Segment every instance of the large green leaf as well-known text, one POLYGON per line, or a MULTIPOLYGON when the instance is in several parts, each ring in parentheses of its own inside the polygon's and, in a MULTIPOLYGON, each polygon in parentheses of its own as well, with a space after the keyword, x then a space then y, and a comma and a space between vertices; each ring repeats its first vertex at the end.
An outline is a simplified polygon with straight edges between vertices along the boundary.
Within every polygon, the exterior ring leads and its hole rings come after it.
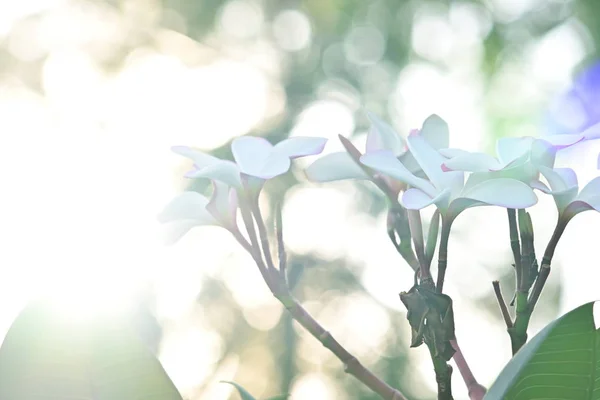
POLYGON ((531 400, 535 399, 560 400, 577 400, 600 399, 600 331, 594 327, 593 302, 580 306, 549 324, 518 352, 512 360, 508 363, 486 395, 484 400, 531 400))
POLYGON ((129 328, 126 323, 120 323, 113 319, 99 318, 82 321, 70 320, 39 300, 27 306, 16 319, 6 336, 0 350, 0 399, 13 400, 183 400, 156 358, 129 328))

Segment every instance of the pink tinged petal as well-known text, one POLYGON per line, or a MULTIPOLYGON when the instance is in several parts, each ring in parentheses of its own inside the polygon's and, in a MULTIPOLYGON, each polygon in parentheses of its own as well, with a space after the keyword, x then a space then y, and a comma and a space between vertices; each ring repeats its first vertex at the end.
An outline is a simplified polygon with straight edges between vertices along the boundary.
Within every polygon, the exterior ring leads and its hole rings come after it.
POLYGON ((313 137, 291 137, 280 142, 273 147, 276 152, 289 158, 295 158, 319 154, 322 152, 327 141, 325 138, 313 137))
POLYGON ((563 213, 563 217, 571 218, 577 214, 584 211, 593 210, 600 211, 600 196, 593 196, 586 199, 585 201, 581 200, 576 200, 570 203, 563 213))
POLYGON ((309 167, 305 169, 305 173, 308 179, 314 182, 326 182, 349 179, 369 179, 369 177, 357 163, 352 158, 347 152, 336 152, 324 156, 312 163, 309 167))
POLYGON ((200 169, 215 163, 222 161, 218 158, 213 156, 193 149, 187 146, 174 146, 170 149, 175 153, 181 155, 190 159, 194 162, 195 166, 200 169))
POLYGON ((225 160, 220 160, 213 164, 200 169, 197 168, 188 172, 185 176, 189 178, 207 178, 225 183, 230 186, 239 188, 242 186, 239 167, 233 162, 225 160))
POLYGON ((214 225, 218 223, 206 209, 209 201, 206 197, 196 192, 191 191, 187 191, 182 193, 169 202, 158 217, 159 222, 164 223, 179 220, 195 220, 197 225, 214 225))
POLYGON ((421 134, 411 134, 407 140, 410 151, 426 175, 436 188, 440 189, 449 188, 455 188, 463 185, 463 173, 458 171, 444 172, 441 165, 447 160, 443 156, 427 143, 421 134))
POLYGON ((424 179, 415 176, 395 157, 391 151, 385 150, 366 154, 360 158, 361 163, 370 168, 387 175, 399 181, 420 189, 432 197, 436 195, 437 191, 430 183, 424 179))
POLYGON ((483 153, 468 153, 454 157, 446 161, 442 165, 443 170, 467 171, 478 172, 485 172, 487 171, 501 169, 502 165, 493 157, 483 153))
POLYGON ((572 145, 576 144, 585 139, 584 135, 580 134, 564 134, 560 135, 554 135, 544 136, 539 139, 549 143, 557 149, 561 149, 572 146, 572 145))
POLYGON ((288 171, 291 164, 288 156, 275 152, 273 146, 264 138, 248 136, 243 136, 233 140, 231 147, 234 158, 238 165, 242 173, 264 179, 268 179, 284 173, 288 171))
POLYGON ((592 140, 600 138, 600 123, 595 123, 597 124, 593 125, 585 130, 581 133, 585 140, 592 140))
POLYGON ((447 123, 440 117, 438 115, 432 114, 424 122, 420 132, 421 136, 428 142, 430 146, 437 150, 448 147, 449 143, 449 131, 447 123))
POLYGON ((502 138, 497 141, 496 146, 496 151, 501 163, 506 165, 529 152, 534 139, 530 137, 511 137, 507 138, 502 138))
POLYGON ((373 113, 367 111, 367 116, 371 123, 371 128, 367 136, 366 152, 373 152, 381 150, 388 150, 397 156, 405 152, 406 148, 405 142, 399 134, 388 124, 373 113))
POLYGON ((485 181, 461 193, 460 197, 465 198, 490 205, 494 205, 509 208, 526 208, 532 206, 537 203, 537 198, 531 188, 526 184, 518 180, 505 178, 498 178, 485 181))

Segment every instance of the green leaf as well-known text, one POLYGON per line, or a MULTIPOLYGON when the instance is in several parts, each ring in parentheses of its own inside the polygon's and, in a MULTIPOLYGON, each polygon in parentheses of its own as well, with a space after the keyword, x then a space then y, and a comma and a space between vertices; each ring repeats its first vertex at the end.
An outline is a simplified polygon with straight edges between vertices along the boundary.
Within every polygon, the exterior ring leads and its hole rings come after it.
POLYGON ((256 400, 248 391, 238 384, 234 382, 228 381, 221 381, 222 383, 226 383, 234 386, 238 391, 240 395, 242 400, 256 400))
POLYGON ((97 318, 86 321, 74 321, 59 313, 46 303, 38 301, 28 305, 15 320, 7 334, 0 349, 0 399, 41 400, 74 399, 84 400, 183 400, 159 362, 126 324, 107 318, 97 318))
POLYGON ((600 398, 600 331, 595 328, 592 302, 580 306, 549 324, 518 352, 502 371, 484 398, 488 400, 505 399, 527 400, 532 399, 564 399, 583 400, 600 398))

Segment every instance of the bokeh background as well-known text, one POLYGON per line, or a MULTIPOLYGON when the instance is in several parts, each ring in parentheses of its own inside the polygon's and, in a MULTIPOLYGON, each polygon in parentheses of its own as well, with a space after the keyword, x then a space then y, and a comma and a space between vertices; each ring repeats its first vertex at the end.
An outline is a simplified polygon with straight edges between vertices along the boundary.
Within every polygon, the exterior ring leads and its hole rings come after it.
MULTIPOLYGON (((600 69, 595 65, 600 41, 600 3, 596 0, 496 0, 466 1, 368 0, 18 0, 0 0, 0 332, 5 332, 28 300, 43 294, 57 300, 73 318, 92 318, 105 313, 127 315, 158 356, 180 391, 190 400, 236 399, 237 394, 218 380, 235 380, 259 398, 289 392, 293 400, 376 399, 355 380, 343 373, 341 364, 285 314, 264 284, 250 258, 219 228, 198 228, 170 249, 162 245, 156 215, 172 196, 188 187, 205 192, 207 184, 181 178, 191 164, 168 151, 171 145, 189 145, 230 158, 229 141, 246 133, 276 141, 293 134, 330 137, 326 152, 339 150, 338 133, 363 143, 368 126, 364 110, 376 111, 404 134, 435 112, 451 124, 451 146, 493 152, 497 137, 576 132, 600 120, 600 69)), ((294 292, 304 305, 348 348, 379 375, 414 399, 434 399, 434 377, 425 348, 409 350, 409 332, 398 294, 412 285, 412 272, 394 250, 385 233, 385 202, 372 185, 349 182, 320 185, 306 183, 301 170, 309 161, 301 161, 290 175, 267 184, 262 206, 268 218, 273 202, 285 198, 284 219, 294 292)), ((510 345, 492 294, 491 280, 501 279, 506 297, 512 295, 511 257, 505 213, 501 209, 483 208, 466 211, 454 224, 446 289, 455 301, 458 339, 479 380, 488 386, 509 358, 510 345)), ((532 333, 556 316, 586 301, 600 298, 597 247, 600 216, 589 212, 572 221, 557 251, 556 264, 532 323, 532 333)), ((575 167, 583 184, 596 174, 597 143, 563 152, 558 162, 575 167)), ((557 216, 551 199, 543 198, 532 210, 538 254, 543 251, 557 216)), ((456 399, 467 398, 458 373, 453 374, 456 399)))

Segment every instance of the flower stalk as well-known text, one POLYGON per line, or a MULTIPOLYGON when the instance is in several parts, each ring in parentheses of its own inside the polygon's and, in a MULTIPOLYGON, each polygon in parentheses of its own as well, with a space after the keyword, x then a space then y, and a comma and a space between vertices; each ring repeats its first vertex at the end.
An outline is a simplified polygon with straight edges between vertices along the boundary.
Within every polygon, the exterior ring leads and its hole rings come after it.
MULTIPOLYGON (((277 206, 277 237, 279 253, 279 269, 275 268, 271 255, 267 232, 265 223, 257 203, 247 204, 247 198, 240 202, 243 219, 250 238, 251 247, 243 246, 253 258, 274 297, 278 299, 294 319, 338 358, 343 363, 345 372, 353 376, 385 400, 406 400, 405 396, 398 390, 390 386, 379 378, 368 369, 353 355, 348 351, 333 337, 331 333, 321 326, 312 316, 293 296, 285 279, 286 262, 281 220, 281 208, 277 206), (254 220, 255 220, 262 246, 260 246, 255 229, 254 220), (268 267, 264 265, 263 256, 267 263, 268 267)), ((235 238, 240 242, 241 235, 235 238)))

